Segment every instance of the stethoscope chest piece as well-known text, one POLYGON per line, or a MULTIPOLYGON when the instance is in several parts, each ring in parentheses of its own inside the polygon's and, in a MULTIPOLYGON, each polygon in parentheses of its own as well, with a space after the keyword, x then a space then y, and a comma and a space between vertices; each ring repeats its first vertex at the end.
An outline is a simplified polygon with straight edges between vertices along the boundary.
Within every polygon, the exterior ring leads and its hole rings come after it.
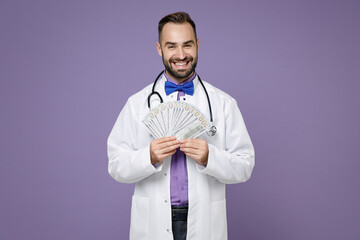
POLYGON ((214 126, 212 126, 209 130, 208 132, 207 130, 207 134, 210 136, 214 136, 216 134, 217 130, 218 129, 214 126))

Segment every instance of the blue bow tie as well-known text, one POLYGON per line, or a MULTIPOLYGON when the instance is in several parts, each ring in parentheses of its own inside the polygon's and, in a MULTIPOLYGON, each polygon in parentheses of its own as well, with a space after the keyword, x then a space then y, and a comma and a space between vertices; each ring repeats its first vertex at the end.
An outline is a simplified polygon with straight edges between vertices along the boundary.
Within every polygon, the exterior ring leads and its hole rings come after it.
POLYGON ((167 95, 168 95, 176 91, 182 91, 187 94, 189 95, 193 95, 194 91, 194 86, 193 81, 188 82, 183 85, 177 85, 169 81, 166 81, 165 84, 165 91, 167 95))

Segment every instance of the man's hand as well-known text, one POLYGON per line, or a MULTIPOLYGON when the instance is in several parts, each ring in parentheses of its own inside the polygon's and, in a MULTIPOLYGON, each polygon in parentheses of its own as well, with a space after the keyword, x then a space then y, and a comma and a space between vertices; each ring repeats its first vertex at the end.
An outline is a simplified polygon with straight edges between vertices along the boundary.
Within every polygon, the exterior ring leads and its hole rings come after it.
POLYGON ((163 160, 167 157, 173 155, 176 151, 176 149, 180 147, 180 142, 173 136, 168 136, 170 137, 165 137, 154 140, 150 143, 150 150, 151 164, 162 163, 163 160))
POLYGON ((208 161, 208 155, 209 151, 207 142, 205 140, 201 139, 184 139, 181 141, 180 150, 182 151, 188 156, 195 160, 198 164, 203 165, 207 165, 208 161))

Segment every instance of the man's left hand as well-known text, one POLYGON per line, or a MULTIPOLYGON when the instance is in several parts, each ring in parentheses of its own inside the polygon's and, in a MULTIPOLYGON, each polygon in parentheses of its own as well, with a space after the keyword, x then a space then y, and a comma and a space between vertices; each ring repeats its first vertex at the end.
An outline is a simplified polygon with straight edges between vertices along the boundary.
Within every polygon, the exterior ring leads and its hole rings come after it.
POLYGON ((181 141, 180 150, 182 151, 188 156, 195 160, 198 164, 203 165, 207 165, 208 161, 208 155, 209 151, 207 142, 205 140, 201 139, 184 139, 182 140, 181 141))

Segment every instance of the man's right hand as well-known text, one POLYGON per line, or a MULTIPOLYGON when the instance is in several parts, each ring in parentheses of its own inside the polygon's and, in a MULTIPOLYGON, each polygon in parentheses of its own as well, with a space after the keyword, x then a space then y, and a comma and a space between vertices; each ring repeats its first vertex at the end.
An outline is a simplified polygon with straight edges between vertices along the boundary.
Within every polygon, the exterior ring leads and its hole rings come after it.
POLYGON ((173 136, 168 136, 170 137, 165 137, 153 140, 150 144, 150 150, 151 164, 162 163, 165 158, 172 155, 176 152, 176 149, 180 147, 180 141, 179 141, 173 136))

